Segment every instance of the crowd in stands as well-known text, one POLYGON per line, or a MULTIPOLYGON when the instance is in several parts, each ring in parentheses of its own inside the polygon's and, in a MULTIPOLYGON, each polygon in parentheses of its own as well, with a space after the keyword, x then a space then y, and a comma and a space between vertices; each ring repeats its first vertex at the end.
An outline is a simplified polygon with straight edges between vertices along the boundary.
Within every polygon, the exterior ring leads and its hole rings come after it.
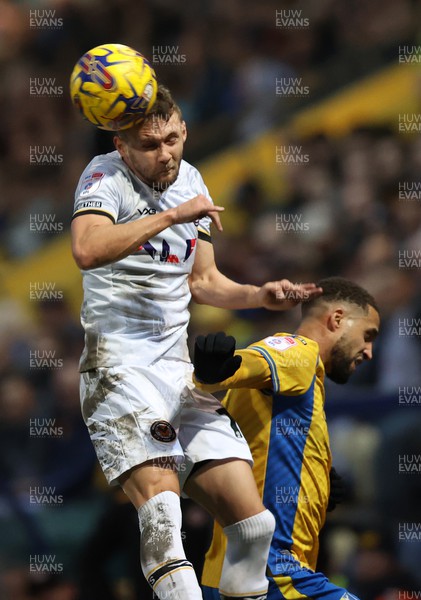
POLYGON ((189 127, 189 157, 196 160, 234 141, 247 139, 283 120, 300 104, 311 102, 391 61, 397 61, 399 45, 415 43, 420 14, 419 3, 410 0, 392 1, 333 0, 292 2, 281 0, 223 2, 219 0, 175 3, 168 0, 110 0, 105 3, 98 0, 63 0, 39 2, 18 2, 3 0, 0 4, 0 68, 4 84, 0 90, 0 109, 3 119, 0 135, 0 181, 3 191, 0 207, 1 252, 7 257, 21 257, 35 251, 49 236, 28 236, 27 223, 30 212, 53 212, 68 224, 74 185, 83 167, 91 156, 109 146, 109 135, 99 135, 75 113, 68 96, 68 81, 74 64, 83 53, 101 43, 120 41, 143 52, 156 68, 158 77, 172 89, 182 108, 189 127), (276 94, 276 79, 287 80, 291 77, 299 78, 310 94, 299 97, 281 97, 276 94), (51 158, 51 166, 30 159, 44 148, 51 158), (38 95, 43 83, 52 89, 38 95))
MULTIPOLYGON (((121 41, 152 57, 159 77, 173 90, 189 126, 187 157, 192 163, 232 143, 247 140, 269 128, 284 123, 299 105, 314 101, 341 86, 397 59, 398 44, 416 43, 420 18, 419 3, 409 0, 322 0, 317 2, 188 0, 178 4, 167 0, 56 1, 43 4, 0 0, 0 67, 5 85, 0 86, 0 107, 4 122, 0 132, 0 264, 26 259, 57 234, 30 235, 29 214, 52 212, 67 230, 72 210, 74 184, 92 155, 111 149, 111 137, 84 123, 68 101, 68 77, 77 58, 88 49, 102 42, 121 41), (281 99, 275 93, 275 77, 301 77, 311 88, 311 98, 281 99), (30 78, 54 78, 55 93, 39 97, 30 93, 30 78), (57 27, 31 27, 30 11, 54 10, 57 27), (298 9, 309 26, 277 27, 277 15, 298 9), (30 163, 31 147, 49 147, 56 164, 42 166, 30 163), (179 63, 165 61, 172 51, 179 63)), ((234 280, 258 284, 283 277, 296 281, 314 281, 337 273, 365 285, 377 298, 383 321, 373 361, 361 368, 346 387, 327 385, 327 409, 334 461, 348 483, 347 501, 330 516, 322 541, 321 570, 366 600, 390 599, 393 593, 420 590, 421 541, 403 542, 398 535, 401 523, 418 523, 421 500, 421 472, 404 475, 399 468, 399 456, 420 456, 421 392, 421 267, 398 262, 404 251, 409 258, 421 251, 421 193, 401 196, 402 185, 421 181, 421 140, 419 135, 401 136, 394 127, 363 127, 335 139, 320 135, 298 141, 310 161, 280 171, 279 197, 267 199, 259 181, 247 177, 239 184, 227 207, 238 214, 238 227, 228 236, 213 236, 219 269, 234 280)), ((107 489, 80 415, 77 364, 84 341, 78 318, 71 310, 64 299, 33 303, 31 312, 0 296, 0 529, 0 597, 6 600, 129 600, 150 598, 138 565, 136 514, 121 493, 107 489), (64 569, 58 574, 36 572, 30 565, 32 556, 54 556, 55 563, 64 569), (45 357, 53 349, 54 368, 31 367, 30 353, 45 357), (53 496, 57 505, 43 504, 42 496, 53 496)), ((278 331, 293 331, 300 309, 281 314, 259 310, 231 312, 192 306, 191 341, 196 334, 223 329, 236 336, 239 347, 278 331)), ((197 506, 185 501, 183 526, 187 551, 198 570, 210 533, 210 520, 197 506)))

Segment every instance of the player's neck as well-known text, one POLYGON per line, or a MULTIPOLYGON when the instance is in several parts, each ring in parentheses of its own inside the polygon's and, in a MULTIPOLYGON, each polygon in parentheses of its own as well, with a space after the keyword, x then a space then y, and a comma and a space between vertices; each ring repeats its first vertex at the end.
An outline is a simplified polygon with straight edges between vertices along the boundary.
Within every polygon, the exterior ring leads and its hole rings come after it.
POLYGON ((332 346, 332 341, 327 334, 326 328, 323 323, 316 319, 312 319, 308 318, 303 320, 300 324, 295 333, 298 335, 303 336, 312 340, 318 344, 320 357, 324 364, 330 354, 332 346))

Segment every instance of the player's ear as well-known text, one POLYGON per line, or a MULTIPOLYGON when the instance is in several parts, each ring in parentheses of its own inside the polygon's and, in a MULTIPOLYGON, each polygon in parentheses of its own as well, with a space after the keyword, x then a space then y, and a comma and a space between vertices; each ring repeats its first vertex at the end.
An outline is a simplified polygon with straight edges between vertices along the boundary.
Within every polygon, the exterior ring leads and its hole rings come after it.
POLYGON ((116 149, 118 151, 122 158, 124 158, 126 153, 125 150, 126 143, 117 135, 115 135, 113 139, 113 142, 116 149))
POLYGON ((182 120, 181 123, 181 129, 183 142, 185 142, 187 138, 187 129, 186 124, 184 120, 182 120))
POLYGON ((120 155, 122 154, 121 149, 122 151, 122 142, 121 138, 117 135, 116 134, 113 138, 113 142, 116 149, 120 154, 120 155))
POLYGON ((344 312, 342 308, 334 308, 329 312, 327 322, 327 326, 330 331, 334 332, 338 330, 341 326, 344 316, 344 312))

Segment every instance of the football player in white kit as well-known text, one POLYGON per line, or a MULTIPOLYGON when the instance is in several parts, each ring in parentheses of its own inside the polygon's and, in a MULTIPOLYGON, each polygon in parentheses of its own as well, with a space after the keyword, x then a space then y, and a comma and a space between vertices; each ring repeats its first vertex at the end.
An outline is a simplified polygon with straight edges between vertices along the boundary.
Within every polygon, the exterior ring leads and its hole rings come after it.
POLYGON ((160 600, 197 600, 203 598, 192 565, 186 559, 181 539, 180 486, 221 524, 227 536, 228 545, 220 588, 221 598, 265 599, 267 590, 266 563, 275 520, 262 504, 251 472, 251 454, 240 431, 215 398, 194 388, 186 340, 190 299, 217 307, 285 309, 320 292, 313 284, 294 285, 285 280, 258 286, 237 284, 221 274, 216 267, 210 235, 211 222, 221 231, 220 213, 224 208, 213 205, 199 172, 181 158, 187 130, 180 111, 167 89, 160 86, 154 107, 143 123, 115 136, 116 151, 95 157, 83 172, 76 191, 72 235, 73 256, 83 275, 84 298, 81 317, 85 332, 85 347, 80 362, 82 412, 107 482, 120 485, 138 511, 141 536, 141 565, 144 574, 160 600))

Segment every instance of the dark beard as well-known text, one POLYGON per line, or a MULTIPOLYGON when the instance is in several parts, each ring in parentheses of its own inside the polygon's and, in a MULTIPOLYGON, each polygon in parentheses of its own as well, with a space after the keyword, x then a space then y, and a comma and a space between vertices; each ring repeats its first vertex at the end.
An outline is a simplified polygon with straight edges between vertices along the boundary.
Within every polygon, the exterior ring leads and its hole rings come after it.
POLYGON ((345 384, 352 373, 351 366, 354 358, 349 358, 343 347, 343 343, 340 339, 332 349, 329 372, 326 371, 327 377, 336 383, 341 384, 345 384))

